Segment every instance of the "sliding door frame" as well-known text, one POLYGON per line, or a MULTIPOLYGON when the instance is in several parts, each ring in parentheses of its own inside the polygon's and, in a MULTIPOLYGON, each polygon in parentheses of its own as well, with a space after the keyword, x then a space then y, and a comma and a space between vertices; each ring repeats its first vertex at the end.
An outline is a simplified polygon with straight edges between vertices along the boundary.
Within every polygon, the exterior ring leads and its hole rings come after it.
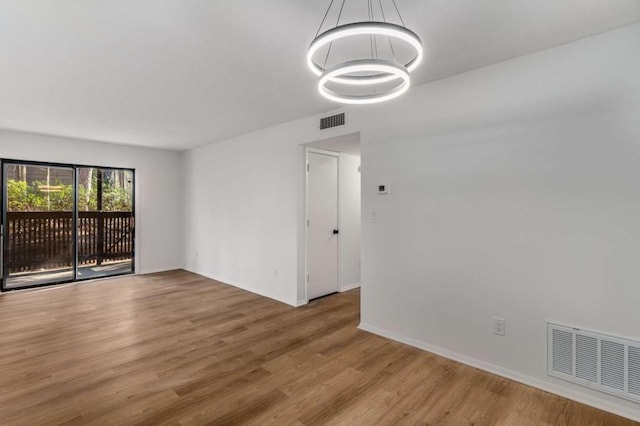
POLYGON ((1 204, 0 225, 2 229, 2 235, 0 239, 0 292, 6 292, 24 290, 93 280, 135 274, 136 250, 136 230, 137 226, 136 213, 136 170, 132 168, 102 166, 35 161, 0 158, 0 196, 2 200, 1 204), (31 285, 14 288, 6 288, 6 279, 9 275, 8 266, 5 260, 8 254, 8 233, 6 229, 8 208, 8 194, 5 194, 5 168, 6 164, 16 164, 28 166, 50 167, 69 168, 73 170, 73 186, 74 190, 72 220, 73 277, 69 280, 61 280, 48 283, 31 285), (90 168, 106 170, 127 171, 132 172, 132 195, 131 212, 134 222, 132 230, 132 250, 131 271, 99 277, 78 278, 78 219, 79 215, 78 206, 78 172, 79 168, 90 168))

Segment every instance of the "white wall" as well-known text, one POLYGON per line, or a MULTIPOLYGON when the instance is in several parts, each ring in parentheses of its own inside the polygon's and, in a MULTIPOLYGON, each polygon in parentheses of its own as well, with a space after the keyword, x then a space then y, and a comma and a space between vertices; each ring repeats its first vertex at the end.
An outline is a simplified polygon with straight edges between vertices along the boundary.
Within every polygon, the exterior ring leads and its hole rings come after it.
POLYGON ((339 287, 342 291, 354 288, 360 284, 361 218, 361 179, 359 170, 360 162, 360 156, 340 153, 339 158, 339 250, 339 287))
MULTIPOLYGON (((546 320, 555 320, 640 340, 640 271, 638 265, 640 218, 640 24, 413 88, 408 95, 387 104, 347 109, 349 125, 333 135, 361 132, 362 162, 362 327, 609 410, 640 419, 640 405, 546 377, 546 320), (507 337, 491 335, 491 319, 495 314, 507 318, 507 337), (375 184, 390 181, 392 192, 387 197, 375 194, 375 184), (375 210, 377 223, 367 222, 375 210)), ((310 117, 201 148, 185 155, 187 215, 185 234, 185 265, 191 270, 226 280, 295 305, 303 293, 304 180, 303 153, 298 144, 333 136, 317 131, 317 117, 310 117)))
MULTIPOLYGON (((304 148, 300 144, 321 138, 316 121, 313 117, 241 136, 186 152, 183 159, 185 174, 185 200, 184 265, 188 270, 294 305, 305 302, 304 262, 304 148)), ((322 134, 330 136, 337 133, 330 131, 322 134)))
POLYGON ((135 176, 136 192, 136 273, 146 273, 181 268, 181 224, 182 219, 180 202, 175 202, 182 190, 180 154, 176 152, 129 147, 125 146, 0 130, 0 158, 16 160, 23 160, 112 167, 134 168, 136 172, 135 176))
POLYGON ((640 24, 516 59, 414 89, 403 101, 363 114, 362 149, 363 175, 363 254, 362 327, 599 406, 640 419, 640 405, 546 377, 546 321, 551 320, 640 340, 640 238, 640 24), (491 333, 492 316, 505 317, 507 334, 502 338, 491 333), (375 184, 387 180, 393 188, 389 196, 375 195, 375 184), (375 210, 377 223, 367 220, 375 210), (386 119, 390 126, 378 125, 386 119))

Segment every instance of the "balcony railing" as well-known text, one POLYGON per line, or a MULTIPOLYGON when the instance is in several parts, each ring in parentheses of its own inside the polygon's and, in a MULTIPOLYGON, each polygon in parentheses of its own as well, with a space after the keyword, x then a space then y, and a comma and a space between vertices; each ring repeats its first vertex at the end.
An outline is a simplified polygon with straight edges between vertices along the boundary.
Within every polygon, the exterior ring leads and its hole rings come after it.
MULTIPOLYGON (((5 261, 10 273, 33 272, 61 268, 73 267, 73 217, 71 212, 7 212, 7 223, 5 227, 7 238, 5 249, 5 261)), ((79 212, 77 237, 78 266, 99 265, 106 263, 133 259, 134 219, 130 212, 79 212)))

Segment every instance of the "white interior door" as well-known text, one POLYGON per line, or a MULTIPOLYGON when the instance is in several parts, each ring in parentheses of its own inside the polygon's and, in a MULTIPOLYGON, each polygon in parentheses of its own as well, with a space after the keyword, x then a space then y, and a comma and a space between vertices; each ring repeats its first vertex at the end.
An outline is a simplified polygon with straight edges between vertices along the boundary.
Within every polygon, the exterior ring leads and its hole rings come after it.
POLYGON ((338 291, 338 161, 337 156, 308 152, 308 216, 307 251, 307 271, 308 275, 307 294, 308 300, 333 293, 338 291))

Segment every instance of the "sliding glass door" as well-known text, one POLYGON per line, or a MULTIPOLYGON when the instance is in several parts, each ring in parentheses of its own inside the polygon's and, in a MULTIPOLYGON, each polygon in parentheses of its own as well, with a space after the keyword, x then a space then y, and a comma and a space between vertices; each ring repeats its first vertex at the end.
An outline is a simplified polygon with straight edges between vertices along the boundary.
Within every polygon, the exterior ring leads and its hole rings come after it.
POLYGON ((6 290, 72 280, 74 276, 74 216, 73 212, 75 195, 74 188, 74 168, 32 165, 16 163, 5 163, 3 167, 4 197, 4 273, 6 290))
POLYGON ((77 171, 78 175, 78 217, 77 221, 78 247, 78 278, 85 279, 133 272, 134 215, 133 210, 133 172, 129 170, 106 169, 85 167, 79 167, 77 171))
POLYGON ((2 166, 2 248, 0 252, 2 260, 2 290, 12 290, 129 273, 134 272, 134 174, 133 170, 22 162, 18 161, 3 161, 2 166))

